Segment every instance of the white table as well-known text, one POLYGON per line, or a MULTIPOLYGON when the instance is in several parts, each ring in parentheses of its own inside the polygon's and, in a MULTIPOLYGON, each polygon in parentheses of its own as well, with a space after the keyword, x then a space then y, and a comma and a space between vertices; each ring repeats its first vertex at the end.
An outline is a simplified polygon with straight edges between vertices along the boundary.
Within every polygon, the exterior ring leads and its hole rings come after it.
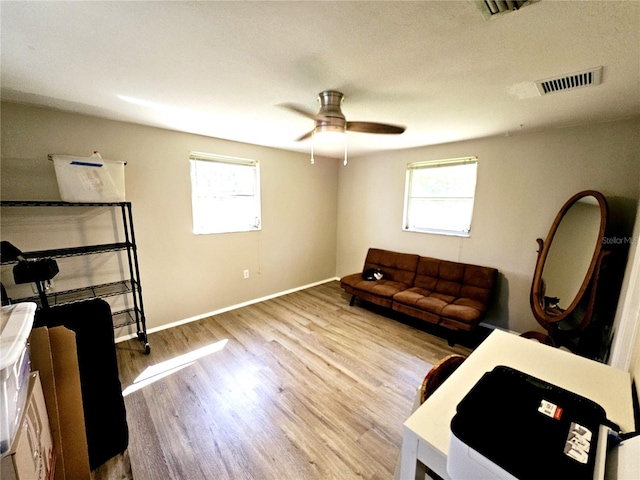
POLYGON ((450 423, 455 413, 457 405, 471 388, 479 381, 483 374, 492 370, 497 365, 508 366, 593 400, 604 408, 608 418, 619 425, 624 432, 634 431, 634 423, 630 374, 595 361, 499 330, 495 330, 435 392, 429 399, 414 412, 404 424, 400 476, 401 480, 424 479, 424 469, 425 465, 446 480, 450 479, 445 468, 449 447, 450 423))

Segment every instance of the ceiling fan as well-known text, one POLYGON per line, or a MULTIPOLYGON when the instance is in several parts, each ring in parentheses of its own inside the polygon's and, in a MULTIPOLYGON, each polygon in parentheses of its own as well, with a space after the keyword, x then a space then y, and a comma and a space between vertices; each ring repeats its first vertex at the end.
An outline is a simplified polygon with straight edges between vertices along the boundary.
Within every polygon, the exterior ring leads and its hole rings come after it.
POLYGON ((282 106, 314 120, 316 125, 312 130, 301 136, 295 141, 301 141, 320 133, 331 132, 343 134, 347 131, 378 134, 401 134, 405 131, 405 127, 387 124, 357 121, 347 121, 341 110, 341 105, 344 99, 343 93, 333 90, 326 90, 319 93, 317 98, 320 104, 320 108, 317 114, 310 112, 305 109, 293 104, 283 104, 282 106))

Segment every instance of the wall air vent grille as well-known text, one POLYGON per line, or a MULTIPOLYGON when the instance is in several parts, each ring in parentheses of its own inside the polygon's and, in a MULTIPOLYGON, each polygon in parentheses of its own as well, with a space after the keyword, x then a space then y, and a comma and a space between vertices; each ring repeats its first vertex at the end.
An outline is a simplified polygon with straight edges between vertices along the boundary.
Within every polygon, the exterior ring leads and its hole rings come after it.
POLYGON ((547 79, 541 80, 534 82, 540 95, 545 95, 567 90, 572 90, 583 87, 599 85, 602 80, 602 73, 603 67, 598 67, 589 70, 547 79))
POLYGON ((489 19, 502 14, 518 10, 525 6, 538 2, 540 0, 529 0, 525 1, 521 0, 475 0, 476 5, 480 10, 485 19, 489 19))

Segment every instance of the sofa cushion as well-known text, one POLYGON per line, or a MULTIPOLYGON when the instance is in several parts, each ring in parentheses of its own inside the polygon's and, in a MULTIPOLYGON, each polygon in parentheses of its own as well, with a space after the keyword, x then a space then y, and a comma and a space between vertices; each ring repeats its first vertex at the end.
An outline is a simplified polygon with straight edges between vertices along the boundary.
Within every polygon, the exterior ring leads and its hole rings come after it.
POLYGON ((406 288, 412 285, 416 274, 416 270, 420 256, 413 254, 400 253, 374 248, 370 248, 366 257, 363 271, 370 268, 379 269, 383 272, 384 276, 383 280, 386 280, 403 284, 406 288))
POLYGON ((394 297, 394 301, 398 302, 418 308, 437 314, 441 314, 443 309, 448 305, 455 300, 455 297, 436 293, 429 290, 423 289, 417 287, 413 287, 397 293, 394 297))
POLYGON ((416 277, 414 281, 414 286, 419 287, 432 292, 440 293, 454 297, 460 296, 460 289, 464 276, 465 265, 448 261, 441 260, 428 257, 421 257, 418 264, 416 277))
POLYGON ((348 294, 355 294, 362 299, 384 307, 391 308, 392 304, 392 299, 395 294, 407 288, 405 284, 386 279, 376 280, 371 281, 363 279, 360 273, 344 276, 340 281, 341 286, 348 294))
POLYGON ((473 265, 466 265, 463 283, 461 288, 460 297, 471 298, 487 306, 496 281, 497 274, 497 270, 493 268, 473 265))
POLYGON ((468 305, 460 304, 456 303, 447 305, 442 311, 442 316, 450 318, 459 321, 463 323, 472 324, 478 323, 482 318, 484 314, 484 310, 468 305))
POLYGON ((380 280, 364 280, 361 274, 352 274, 344 277, 340 280, 342 287, 347 286, 354 289, 375 294, 387 298, 391 298, 398 292, 407 288, 405 284, 386 279, 384 278, 380 280))
POLYGON ((346 292, 378 305, 390 308, 392 307, 392 299, 395 294, 410 287, 415 277, 416 270, 419 259, 418 255, 393 252, 374 248, 370 248, 367 254, 363 271, 370 269, 379 269, 383 274, 383 279, 371 281, 363 279, 360 273, 344 276, 340 281, 342 287, 346 292))
POLYGON ((474 325, 482 319, 487 310, 490 297, 496 279, 497 269, 453 262, 426 257, 421 257, 417 267, 417 274, 414 282, 415 286, 394 295, 394 304, 393 308, 399 311, 405 310, 400 305, 424 311, 444 317, 466 325, 474 325))
POLYGON ((393 307, 395 310, 407 312, 402 306, 412 307, 412 309, 428 312, 443 317, 447 317, 462 323, 472 325, 479 322, 483 316, 486 308, 478 301, 471 299, 459 299, 427 290, 414 287, 397 293, 393 298, 394 303, 393 307))

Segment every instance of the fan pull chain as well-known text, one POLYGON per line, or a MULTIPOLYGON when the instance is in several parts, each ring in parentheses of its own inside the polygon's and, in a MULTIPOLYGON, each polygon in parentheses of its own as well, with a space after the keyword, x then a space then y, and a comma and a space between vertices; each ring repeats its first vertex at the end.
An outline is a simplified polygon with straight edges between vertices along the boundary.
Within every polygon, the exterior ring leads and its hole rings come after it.
POLYGON ((343 161, 344 166, 347 166, 347 137, 345 133, 344 138, 344 163, 343 161))

